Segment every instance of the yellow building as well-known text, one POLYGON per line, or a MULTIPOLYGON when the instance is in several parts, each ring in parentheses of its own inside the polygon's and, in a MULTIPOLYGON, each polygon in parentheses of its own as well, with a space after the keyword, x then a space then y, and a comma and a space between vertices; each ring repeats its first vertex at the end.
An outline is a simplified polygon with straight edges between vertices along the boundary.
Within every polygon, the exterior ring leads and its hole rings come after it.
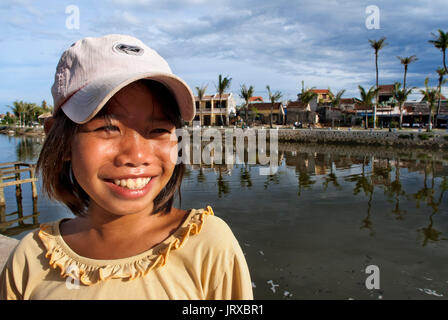
MULTIPOLYGON (((251 115, 249 118, 255 118, 262 123, 266 124, 270 122, 270 117, 272 104, 269 102, 254 102, 249 104, 248 108, 251 115)), ((279 102, 275 102, 272 111, 272 124, 283 124, 284 120, 284 116, 285 116, 283 103, 279 102)))
POLYGON ((320 104, 326 103, 330 103, 331 99, 330 93, 328 89, 312 89, 313 92, 317 93, 317 102, 320 104))
POLYGON ((225 125, 229 124, 229 115, 236 112, 236 104, 232 93, 225 93, 219 98, 219 94, 211 95, 205 95, 202 99, 200 102, 197 96, 195 97, 196 109, 196 115, 193 121, 201 121, 201 125, 225 125))

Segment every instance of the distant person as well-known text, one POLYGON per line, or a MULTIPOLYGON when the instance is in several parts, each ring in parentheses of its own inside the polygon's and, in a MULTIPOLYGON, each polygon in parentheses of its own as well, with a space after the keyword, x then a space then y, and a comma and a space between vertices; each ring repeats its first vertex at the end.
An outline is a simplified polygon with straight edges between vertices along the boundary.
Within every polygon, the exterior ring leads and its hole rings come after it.
POLYGON ((10 256, 0 276, 0 299, 253 299, 251 279, 243 252, 228 225, 213 214, 212 208, 183 210, 173 207, 175 193, 179 192, 185 167, 183 163, 176 164, 171 154, 177 155, 176 128, 180 128, 184 121, 192 121, 195 113, 194 98, 188 85, 172 73, 166 61, 138 39, 122 35, 110 35, 100 38, 85 38, 72 45, 62 56, 59 62, 52 91, 55 109, 54 114, 47 124, 47 136, 38 160, 37 166, 42 178, 43 188, 50 197, 65 204, 77 217, 43 224, 40 229, 27 234, 10 256))

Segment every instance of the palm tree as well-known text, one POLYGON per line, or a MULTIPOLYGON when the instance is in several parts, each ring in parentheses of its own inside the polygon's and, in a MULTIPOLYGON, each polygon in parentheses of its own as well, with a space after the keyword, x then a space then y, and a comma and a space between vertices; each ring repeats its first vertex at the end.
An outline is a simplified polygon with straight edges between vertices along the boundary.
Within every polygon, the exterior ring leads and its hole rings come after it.
POLYGON ((331 101, 330 102, 330 111, 332 122, 332 127, 334 127, 334 119, 333 112, 332 108, 338 108, 340 104, 340 101, 342 96, 345 92, 345 89, 338 91, 336 95, 334 95, 330 89, 328 89, 331 101))
POLYGON ((434 40, 429 40, 428 42, 432 44, 438 49, 442 52, 443 61, 443 65, 446 73, 448 73, 448 70, 446 64, 446 50, 448 46, 448 32, 444 32, 440 29, 438 29, 438 37, 436 34, 432 33, 431 34, 434 38, 434 40))
POLYGON ((270 87, 268 84, 266 87, 268 91, 268 93, 269 99, 271 103, 270 116, 270 128, 272 128, 272 117, 274 104, 278 102, 282 97, 282 95, 280 91, 277 91, 274 93, 271 92, 270 87))
POLYGON ((22 126, 22 122, 25 112, 26 114, 27 108, 27 103, 26 103, 22 101, 14 101, 13 104, 13 106, 8 106, 12 111, 17 118, 19 118, 19 125, 22 126))
POLYGON ((257 117, 259 114, 258 109, 256 107, 252 107, 251 109, 252 113, 252 123, 253 125, 256 121, 257 117))
POLYGON ((436 115, 435 120, 435 127, 437 127, 437 120, 440 112, 441 102, 441 96, 442 98, 441 91, 442 85, 446 83, 447 81, 447 79, 443 79, 444 75, 448 74, 447 73, 444 68, 439 68, 435 71, 437 72, 439 76, 438 83, 438 102, 436 115))
MULTIPOLYGON (((218 80, 218 84, 217 89, 219 96, 219 105, 221 109, 222 100, 222 96, 225 92, 230 86, 232 78, 230 78, 227 76, 223 78, 221 74, 220 73, 218 80)), ((222 113, 220 113, 220 117, 221 125, 223 122, 222 117, 222 113)))
POLYGON ((403 90, 407 89, 406 88, 406 79, 408 67, 409 64, 418 60, 418 58, 414 55, 407 57, 403 57, 397 56, 397 57, 404 66, 404 73, 403 86, 403 90))
POLYGON ((429 79, 428 76, 425 80, 425 89, 420 89, 420 93, 424 96, 423 97, 422 101, 426 101, 427 104, 429 109, 428 129, 427 130, 429 133, 432 129, 432 112, 435 102, 439 95, 439 93, 437 89, 431 88, 428 86, 429 79))
POLYGON ((402 129, 403 111, 403 107, 408 97, 412 92, 415 88, 411 88, 407 90, 403 88, 402 90, 401 87, 401 83, 397 82, 394 84, 394 88, 393 95, 399 106, 400 113, 399 124, 399 129, 402 129))
MULTIPOLYGON (((302 92, 300 96, 300 100, 306 107, 307 111, 311 111, 310 105, 309 104, 314 98, 318 96, 318 94, 317 93, 313 91, 314 87, 310 89, 306 89, 306 90, 302 87, 302 92)), ((303 80, 302 82, 302 86, 303 86, 303 80)))
POLYGON ((205 94, 208 85, 204 85, 200 87, 196 87, 196 89, 197 93, 199 102, 200 118, 200 125, 202 128, 202 122, 203 116, 202 112, 203 108, 202 109, 201 103, 205 94))
MULTIPOLYGON (((378 79, 378 57, 379 51, 387 45, 386 41, 385 43, 386 38, 384 37, 378 40, 369 40, 370 43, 375 52, 375 56, 376 76, 376 86, 377 90, 379 88, 378 79)), ((373 128, 376 128, 376 112, 378 107, 379 101, 379 89, 376 94, 376 103, 374 107, 374 113, 373 115, 374 119, 373 124, 373 128)))
POLYGON ((304 90, 301 95, 300 100, 301 102, 307 106, 307 108, 309 108, 309 104, 313 99, 313 98, 317 97, 318 94, 312 90, 314 89, 312 88, 310 89, 304 90))
POLYGON ((253 85, 252 87, 251 85, 248 89, 244 83, 241 87, 241 89, 239 95, 241 98, 245 100, 245 122, 247 126, 248 116, 248 108, 249 102, 253 95, 254 91, 253 85))
POLYGON ((364 107, 365 111, 366 120, 365 127, 367 130, 368 126, 368 110, 374 105, 372 101, 375 96, 377 95, 378 89, 373 86, 366 92, 364 88, 363 87, 359 85, 358 87, 360 92, 360 99, 356 98, 355 99, 357 103, 363 107, 364 107))

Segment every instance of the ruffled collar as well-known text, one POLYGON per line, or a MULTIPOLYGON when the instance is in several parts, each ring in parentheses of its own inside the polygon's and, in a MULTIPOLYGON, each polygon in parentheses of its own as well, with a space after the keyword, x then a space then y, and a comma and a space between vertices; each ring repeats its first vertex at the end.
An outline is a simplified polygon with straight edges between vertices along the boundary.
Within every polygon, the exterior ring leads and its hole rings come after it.
POLYGON ((206 209, 192 209, 188 216, 179 228, 165 240, 152 248, 140 254, 128 258, 108 260, 99 260, 83 257, 74 252, 66 243, 61 236, 59 228, 62 219, 55 222, 41 225, 38 235, 47 250, 45 257, 49 259, 49 265, 55 269, 59 268, 61 276, 65 278, 70 277, 85 285, 93 285, 101 281, 105 281, 109 279, 127 279, 132 280, 146 275, 153 269, 164 266, 167 262, 171 251, 181 248, 190 236, 198 234, 201 230, 203 225, 205 216, 214 214, 212 209, 209 205, 206 209))

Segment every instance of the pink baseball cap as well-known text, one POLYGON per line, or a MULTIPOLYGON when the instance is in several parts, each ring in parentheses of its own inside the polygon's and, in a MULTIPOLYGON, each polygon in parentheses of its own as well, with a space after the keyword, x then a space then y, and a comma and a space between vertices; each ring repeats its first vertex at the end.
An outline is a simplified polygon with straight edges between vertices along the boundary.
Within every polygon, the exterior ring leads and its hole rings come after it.
POLYGON ((93 118, 115 93, 132 82, 142 79, 149 79, 157 81, 166 86, 172 93, 177 101, 182 119, 190 122, 195 116, 195 106, 193 93, 187 84, 180 78, 173 74, 167 62, 155 51, 136 38, 126 35, 112 34, 96 38, 90 37, 79 40, 63 53, 56 69, 55 81, 51 89, 54 101, 54 112, 61 108, 68 117, 73 121, 80 124, 85 123, 93 118))

